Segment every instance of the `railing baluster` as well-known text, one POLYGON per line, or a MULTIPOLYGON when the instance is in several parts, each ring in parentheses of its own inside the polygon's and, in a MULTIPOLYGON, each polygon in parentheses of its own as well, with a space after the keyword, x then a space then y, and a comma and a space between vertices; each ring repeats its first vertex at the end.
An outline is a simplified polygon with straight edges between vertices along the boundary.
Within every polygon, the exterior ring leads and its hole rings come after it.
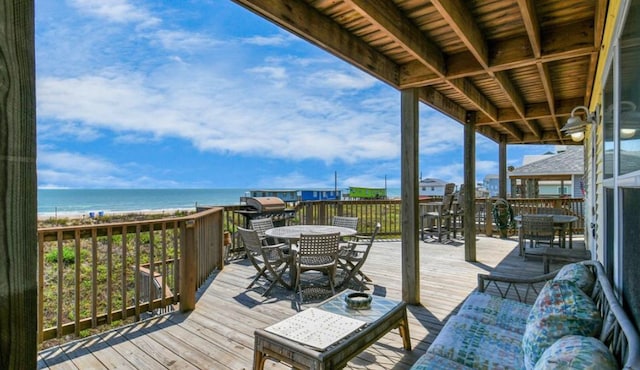
POLYGON ((122 253, 121 277, 122 301, 122 314, 121 316, 122 320, 126 320, 128 316, 127 311, 127 273, 127 251, 128 247, 127 240, 127 226, 123 224, 121 232, 122 239, 121 243, 122 253))
POLYGON ((112 258, 113 236, 113 230, 111 226, 107 226, 107 279, 106 292, 107 296, 106 311, 107 316, 106 319, 107 324, 112 324, 112 287, 112 277, 113 263, 112 258))
POLYGON ((91 278, 92 286, 91 285, 92 293, 92 304, 91 308, 92 318, 91 316, 92 323, 92 327, 97 327, 97 301, 98 303, 97 290, 98 285, 97 278, 97 268, 98 270, 97 261, 98 257, 97 255, 98 251, 97 244, 97 229, 93 228, 91 231, 92 243, 92 280, 91 278))
POLYGON ((74 298, 75 304, 74 316, 75 326, 75 335, 79 337, 80 331, 80 307, 81 285, 81 239, 80 230, 76 228, 75 233, 75 260, 74 258, 75 276, 74 280, 75 286, 75 294, 74 298))
POLYGON ((56 338, 62 338, 63 316, 64 312, 63 303, 64 294, 63 287, 65 286, 64 281, 64 272, 63 249, 63 233, 60 229, 57 234, 58 237, 57 242, 57 254, 58 274, 57 289, 58 293, 57 298, 57 327, 56 338))
POLYGON ((135 260, 134 271, 134 302, 135 320, 138 321, 140 320, 140 270, 140 241, 141 225, 137 223, 135 231, 135 245, 134 256, 135 260))

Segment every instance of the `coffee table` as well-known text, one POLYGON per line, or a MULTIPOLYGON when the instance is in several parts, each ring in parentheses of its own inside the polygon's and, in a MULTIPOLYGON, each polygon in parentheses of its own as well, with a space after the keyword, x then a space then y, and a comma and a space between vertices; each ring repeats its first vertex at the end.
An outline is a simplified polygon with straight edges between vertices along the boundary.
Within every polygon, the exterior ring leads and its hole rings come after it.
MULTIPOLYGON (((356 292, 352 290, 345 290, 320 304, 317 309, 325 312, 329 315, 336 314, 348 319, 360 320, 364 322, 363 326, 339 338, 325 349, 321 350, 286 337, 287 333, 277 334, 268 330, 277 327, 279 323, 265 329, 259 329, 255 330, 254 363, 254 369, 263 370, 266 359, 271 358, 288 364, 297 369, 331 369, 344 367, 348 361, 363 351, 380 338, 393 329, 399 328, 404 350, 411 350, 408 321, 405 302, 397 301, 373 295, 371 309, 354 310, 347 307, 344 298, 347 294, 356 292)), ((280 322, 293 319, 310 320, 304 311, 280 322)), ((315 322, 309 321, 308 326, 314 326, 315 322)))

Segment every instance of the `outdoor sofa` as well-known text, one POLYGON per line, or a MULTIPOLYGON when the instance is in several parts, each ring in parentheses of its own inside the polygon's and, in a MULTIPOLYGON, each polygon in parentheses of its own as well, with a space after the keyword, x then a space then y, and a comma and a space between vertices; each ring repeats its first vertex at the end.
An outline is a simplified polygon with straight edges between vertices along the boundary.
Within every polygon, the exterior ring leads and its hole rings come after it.
POLYGON ((478 291, 472 293, 465 301, 456 315, 450 317, 439 334, 423 356, 413 365, 412 369, 546 369, 550 368, 607 369, 611 368, 640 369, 640 343, 637 330, 627 316, 618 302, 601 264, 596 261, 586 261, 567 265, 558 271, 531 279, 515 279, 479 274, 478 279, 478 291))

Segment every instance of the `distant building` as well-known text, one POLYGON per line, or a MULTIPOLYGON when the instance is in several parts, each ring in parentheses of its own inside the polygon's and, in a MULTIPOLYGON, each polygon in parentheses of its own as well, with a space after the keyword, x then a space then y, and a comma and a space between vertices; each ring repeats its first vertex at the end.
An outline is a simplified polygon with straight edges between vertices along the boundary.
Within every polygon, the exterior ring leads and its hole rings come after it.
POLYGON ((340 200, 341 198, 342 191, 333 189, 329 190, 325 189, 304 189, 300 191, 300 200, 303 201, 328 200, 340 200))
POLYGON ((351 199, 387 199, 387 192, 386 188, 375 188, 353 187, 349 187, 349 191, 347 197, 351 199))
POLYGON ((556 154, 548 154, 532 158, 527 156, 523 161, 524 165, 515 169, 508 174, 511 187, 511 197, 529 198, 548 197, 563 197, 582 198, 584 194, 583 182, 584 166, 584 148, 580 146, 558 146, 556 154))
POLYGON ((248 196, 253 197, 276 197, 282 199, 286 203, 294 203, 299 201, 299 194, 298 190, 284 189, 285 190, 265 189, 259 189, 255 190, 250 190, 248 196))
MULTIPOLYGON (((482 187, 488 191, 490 197, 495 197, 499 196, 499 175, 495 174, 487 174, 483 180, 482 187)), ((510 191, 510 184, 511 183, 507 182, 507 195, 510 191)))
POLYGON ((443 196, 445 188, 446 182, 438 179, 432 178, 426 178, 419 181, 419 196, 443 196))

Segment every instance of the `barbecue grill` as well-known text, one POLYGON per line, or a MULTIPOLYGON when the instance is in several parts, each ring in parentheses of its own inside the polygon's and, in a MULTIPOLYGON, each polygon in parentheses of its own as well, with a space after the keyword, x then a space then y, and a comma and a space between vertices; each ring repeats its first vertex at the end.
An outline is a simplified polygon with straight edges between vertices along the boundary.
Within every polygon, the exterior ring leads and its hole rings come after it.
POLYGON ((295 216, 295 209, 287 209, 286 204, 283 200, 277 197, 241 197, 241 203, 245 203, 246 205, 245 209, 236 210, 235 212, 245 217, 245 227, 248 228, 250 219, 264 218, 271 217, 275 226, 284 226, 287 220, 295 216))

